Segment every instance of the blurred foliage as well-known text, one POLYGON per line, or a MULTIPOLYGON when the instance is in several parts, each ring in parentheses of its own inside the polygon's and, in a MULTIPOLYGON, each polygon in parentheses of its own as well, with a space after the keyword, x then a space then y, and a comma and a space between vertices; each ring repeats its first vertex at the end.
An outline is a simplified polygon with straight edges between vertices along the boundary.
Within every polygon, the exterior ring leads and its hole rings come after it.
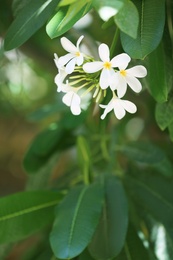
POLYGON ((118 0, 113 1, 107 0, 98 1, 54 0, 8 0, 0 2, 0 140, 1 144, 0 153, 1 170, 0 185, 0 259, 12 260, 56 260, 61 259, 90 260, 124 260, 128 259, 137 260, 171 260, 173 256, 173 145, 173 100, 172 96, 173 78, 172 72, 173 60, 173 31, 172 26, 173 0, 145 0, 140 1, 118 0), (56 92, 54 78, 58 72, 53 60, 54 54, 63 55, 64 51, 61 46, 59 36, 64 35, 74 43, 81 35, 85 35, 85 45, 96 58, 97 43, 103 42, 111 46, 116 33, 116 47, 112 52, 113 56, 125 51, 132 57, 134 65, 142 64, 147 68, 148 76, 142 80, 143 90, 140 95, 127 94, 137 104, 138 110, 134 116, 128 115, 118 122, 112 114, 101 122, 99 112, 93 103, 79 116, 74 116, 62 102, 62 94, 56 92), (89 22, 80 20, 87 12, 90 18, 89 22), (114 13, 108 17, 111 9, 114 13))

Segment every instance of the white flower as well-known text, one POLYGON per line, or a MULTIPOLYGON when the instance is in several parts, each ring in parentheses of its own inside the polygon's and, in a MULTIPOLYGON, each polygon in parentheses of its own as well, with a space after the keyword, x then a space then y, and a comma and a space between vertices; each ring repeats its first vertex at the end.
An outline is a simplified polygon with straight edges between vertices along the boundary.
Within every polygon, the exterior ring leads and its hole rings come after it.
POLYGON ((114 113, 118 120, 122 119, 125 116, 126 112, 126 111, 130 113, 135 113, 137 110, 137 108, 135 104, 127 100, 123 100, 119 99, 113 92, 113 97, 110 102, 106 105, 101 105, 103 104, 98 105, 102 108, 105 108, 104 112, 101 117, 101 119, 104 119, 108 113, 112 110, 114 110, 114 113))
POLYGON ((69 53, 59 58, 59 62, 63 65, 67 64, 65 70, 67 74, 71 74, 74 70, 76 63, 79 66, 83 64, 84 59, 83 55, 80 51, 79 46, 80 43, 84 37, 85 36, 80 36, 80 37, 77 42, 76 46, 70 41, 65 37, 62 37, 61 40, 62 47, 69 53))
POLYGON ((115 72, 113 68, 120 66, 124 66, 129 63, 130 59, 130 58, 127 54, 123 53, 114 57, 114 58, 110 60, 110 54, 109 47, 105 44, 104 43, 99 46, 98 50, 101 61, 99 61, 89 62, 83 65, 83 68, 85 72, 90 73, 94 73, 100 70, 102 70, 99 83, 101 88, 104 89, 106 89, 109 85, 111 89, 114 90, 115 88, 113 80, 115 75, 115 72))
POLYGON ((113 77, 114 86, 113 87, 114 90, 117 89, 117 94, 119 98, 123 97, 125 95, 127 88, 127 83, 133 91, 137 93, 138 93, 142 90, 142 86, 140 82, 137 78, 141 78, 146 76, 147 75, 147 71, 145 67, 140 65, 135 66, 129 69, 126 69, 127 65, 128 67, 128 61, 126 64, 118 65, 118 67, 120 71, 116 72, 116 73, 113 77))
POLYGON ((73 90, 71 90, 65 94, 62 100, 64 104, 65 104, 70 107, 70 109, 73 115, 79 115, 81 112, 81 106, 80 108, 81 99, 79 95, 73 90))
POLYGON ((59 58, 58 58, 57 54, 54 54, 54 59, 56 66, 57 67, 59 72, 55 77, 54 82, 56 83, 57 87, 57 92, 65 92, 67 91, 63 91, 64 87, 63 81, 64 81, 67 75, 66 70, 65 72, 65 67, 59 62, 59 58))

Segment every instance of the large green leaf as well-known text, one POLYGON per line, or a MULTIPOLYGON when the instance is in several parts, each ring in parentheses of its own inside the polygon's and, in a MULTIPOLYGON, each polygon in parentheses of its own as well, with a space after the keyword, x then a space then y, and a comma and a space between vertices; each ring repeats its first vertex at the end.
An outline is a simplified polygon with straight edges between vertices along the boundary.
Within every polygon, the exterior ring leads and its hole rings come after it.
POLYGON ((98 184, 94 184, 90 186, 81 186, 76 188, 72 190, 68 194, 62 203, 57 207, 56 212, 56 217, 50 237, 50 241, 52 249, 56 257, 63 259, 67 259, 72 258, 78 255, 86 248, 90 241, 92 237, 97 225, 99 221, 103 203, 103 187, 98 184))
POLYGON ((53 221, 54 215, 54 207, 59 203, 62 198, 62 194, 56 192, 46 191, 34 191, 30 192, 22 192, 7 196, 7 197, 0 198, 0 243, 12 242, 17 241, 26 237, 30 235, 44 227, 53 221))
POLYGON ((38 135, 36 137, 30 146, 24 158, 23 163, 25 169, 28 173, 33 174, 37 172, 43 167, 44 167, 52 156, 54 154, 74 144, 74 136, 66 130, 62 129, 59 125, 60 124, 53 124, 47 129, 42 132, 38 135))
POLYGON ((11 49, 19 47, 21 45, 31 37, 48 19, 51 14, 52 13, 59 2, 59 0, 40 0, 34 1, 36 0, 30 0, 28 4, 24 6, 24 7, 18 15, 11 25, 8 30, 5 38, 4 43, 5 50, 11 50, 11 49))
POLYGON ((25 6, 31 1, 33 0, 13 0, 12 5, 13 15, 16 16, 19 14, 19 13, 24 7, 25 6))
POLYGON ((128 209, 126 197, 123 187, 120 181, 114 176, 108 176, 105 181, 105 203, 100 222, 93 237, 91 244, 89 246, 89 250, 94 259, 101 260, 107 260, 117 256, 120 252, 124 246, 127 229, 128 223, 128 209))
POLYGON ((157 49, 151 53, 148 57, 148 68, 147 66, 148 72, 147 78, 148 80, 148 87, 154 99, 158 102, 163 102, 167 101, 169 87, 168 86, 167 75, 166 70, 167 70, 165 61, 166 59, 164 51, 164 47, 162 43, 157 47, 157 49))
POLYGON ((67 6, 60 8, 58 12, 55 15, 49 22, 46 27, 46 31, 50 38, 54 38, 59 36, 66 32, 67 31, 81 18, 91 9, 91 1, 89 0, 85 1, 78 1, 74 3, 69 6, 67 6))
POLYGON ((147 250, 144 246, 142 242, 137 233, 137 232, 131 224, 130 224, 128 229, 127 236, 124 248, 123 249, 119 255, 113 260, 140 260, 138 259, 143 260, 149 259, 148 251, 147 250))
POLYGON ((168 101, 164 103, 160 104, 158 104, 156 105, 156 109, 155 113, 156 121, 158 125, 161 129, 162 130, 166 129, 173 121, 173 97, 170 97, 168 101))
POLYGON ((121 33, 121 39, 122 45, 125 51, 126 52, 133 58, 142 59, 150 53, 155 49, 156 49, 160 42, 162 37, 164 28, 165 20, 165 0, 159 0, 161 1, 155 0, 133 0, 134 3, 138 9, 139 13, 140 19, 137 37, 136 39, 131 38, 131 37, 124 33, 121 33))
POLYGON ((171 180, 166 180, 162 177, 157 175, 151 175, 141 174, 140 179, 136 177, 134 178, 130 177, 127 177, 126 182, 127 187, 131 196, 135 202, 139 205, 138 206, 144 208, 142 209, 146 212, 150 213, 157 221, 164 225, 169 235, 173 242, 173 221, 172 223, 173 215, 173 181, 171 180))
POLYGON ((130 1, 126 1, 126 2, 124 5, 114 17, 114 20, 117 25, 121 31, 133 38, 135 38, 137 37, 137 33, 139 24, 139 16, 138 11, 135 5, 130 1))
POLYGON ((165 153, 162 149, 158 147, 153 144, 146 142, 141 142, 137 141, 139 142, 133 142, 117 147, 117 150, 121 151, 124 154, 130 159, 135 162, 140 163, 142 163, 146 165, 156 169, 157 170, 163 175, 168 177, 173 176, 173 166, 171 162, 167 157, 165 153))

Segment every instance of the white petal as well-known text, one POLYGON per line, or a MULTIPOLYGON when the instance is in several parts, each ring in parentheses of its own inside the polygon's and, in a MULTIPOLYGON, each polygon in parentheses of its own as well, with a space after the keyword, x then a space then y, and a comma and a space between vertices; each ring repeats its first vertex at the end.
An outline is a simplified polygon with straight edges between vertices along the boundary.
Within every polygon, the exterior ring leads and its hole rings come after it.
POLYGON ((71 104, 71 111, 73 115, 79 115, 81 112, 80 103, 81 101, 79 96, 75 93, 74 92, 71 104))
POLYGON ((98 71, 102 69, 103 67, 103 62, 99 61, 95 61, 97 62, 89 62, 84 64, 83 66, 83 70, 87 73, 93 73, 98 71))
POLYGON ((65 93, 70 92, 72 88, 67 84, 62 83, 61 86, 61 92, 65 93))
POLYGON ((124 70, 128 65, 131 59, 130 56, 125 53, 121 53, 123 54, 120 54, 116 56, 111 60, 112 66, 113 67, 117 67, 121 70, 124 70))
POLYGON ((83 64, 84 59, 82 54, 80 54, 80 56, 76 58, 76 62, 78 66, 79 66, 83 64))
POLYGON ((135 104, 130 101, 126 100, 121 100, 121 103, 125 110, 128 111, 128 112, 133 114, 134 113, 137 111, 137 108, 135 104))
POLYGON ((103 69, 100 76, 100 82, 99 80, 100 86, 102 89, 106 89, 109 85, 109 83, 111 79, 111 75, 109 70, 105 69, 103 69))
POLYGON ((126 75, 126 81, 127 83, 134 92, 138 93, 142 90, 142 86, 139 80, 132 76, 126 75))
POLYGON ((62 47, 68 52, 70 53, 74 53, 78 51, 75 45, 65 37, 62 37, 61 40, 62 47))
POLYGON ((74 54, 69 53, 59 58, 58 63, 59 61, 59 64, 65 65, 67 63, 73 58, 75 57, 74 54))
POLYGON ((116 117, 118 117, 116 118, 120 120, 121 119, 125 116, 126 113, 125 110, 122 105, 120 101, 122 101, 116 98, 115 100, 114 98, 114 111, 116 117))
POLYGON ((73 95, 74 92, 70 91, 71 92, 68 92, 64 95, 62 100, 65 105, 70 106, 71 106, 71 103, 73 95))
POLYGON ((112 100, 107 104, 109 105, 104 105, 100 104, 99 106, 102 108, 105 108, 104 113, 101 115, 101 119, 104 119, 109 112, 113 109, 113 105, 114 105, 112 100))
POLYGON ((121 76, 119 72, 117 72, 116 75, 116 77, 114 77, 115 82, 117 91, 117 96, 120 98, 122 98, 125 94, 127 90, 127 85, 125 77, 121 76))
POLYGON ((70 60, 66 66, 66 69, 65 70, 67 74, 71 74, 74 70, 76 62, 76 58, 74 58, 70 60))
POLYGON ((146 76, 147 75, 147 71, 145 67, 141 65, 136 65, 138 66, 135 66, 131 68, 126 70, 126 72, 130 75, 138 78, 142 78, 146 76))
POLYGON ((76 45, 78 50, 79 50, 79 46, 81 42, 84 37, 83 35, 81 36, 80 37, 78 40, 76 45))
POLYGON ((110 59, 110 54, 109 47, 105 44, 104 43, 100 45, 98 51, 99 49, 99 55, 101 60, 104 62, 108 61, 109 63, 110 59))

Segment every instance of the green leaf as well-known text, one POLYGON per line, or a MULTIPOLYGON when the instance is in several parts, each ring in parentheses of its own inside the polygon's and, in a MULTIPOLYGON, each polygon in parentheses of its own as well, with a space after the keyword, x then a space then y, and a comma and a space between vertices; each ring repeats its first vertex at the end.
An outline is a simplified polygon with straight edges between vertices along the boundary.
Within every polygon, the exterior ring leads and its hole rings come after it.
POLYGON ((128 144, 119 147, 116 149, 120 151, 124 154, 130 159, 135 162, 140 163, 146 164, 146 165, 156 169, 158 171, 165 176, 169 177, 173 175, 173 166, 171 162, 166 156, 165 152, 161 149, 153 144, 146 142, 141 142, 137 141, 139 142, 132 142, 128 144))
POLYGON ((90 255, 88 250, 86 248, 79 257, 79 260, 94 260, 94 258, 90 255))
POLYGON ((121 40, 123 48, 132 58, 141 59, 145 58, 145 57, 155 49, 156 49, 160 42, 162 37, 164 28, 165 20, 165 0, 143 0, 139 1, 137 0, 133 0, 134 3, 138 9, 140 20, 138 29, 137 38, 135 39, 122 32, 121 35, 121 40))
POLYGON ((148 87, 154 99, 158 102, 163 102, 167 101, 169 87, 167 78, 167 74, 166 72, 167 70, 165 61, 166 59, 164 51, 164 47, 162 43, 157 47, 157 49, 151 53, 148 57, 148 64, 147 68, 148 70, 148 74, 146 79, 148 79, 148 87))
POLYGON ((128 259, 135 260, 144 260, 149 259, 148 251, 147 250, 144 246, 136 231, 132 225, 130 224, 128 229, 126 241, 125 245, 123 249, 119 255, 113 260, 130 260, 128 259))
POLYGON ((168 101, 164 103, 160 104, 158 104, 156 105, 156 109, 155 113, 156 121, 158 125, 161 129, 161 130, 165 130, 173 121, 173 97, 170 97, 168 101))
POLYGON ((91 9, 91 1, 89 0, 85 1, 82 1, 78 2, 78 1, 72 4, 68 7, 65 6, 65 7, 60 8, 58 12, 55 15, 49 22, 46 27, 46 31, 49 36, 51 39, 59 36, 63 34, 67 31, 81 18, 91 9))
POLYGON ((44 167, 52 156, 54 154, 73 145, 75 141, 74 136, 68 131, 60 127, 60 124, 52 124, 49 128, 38 134, 30 146, 24 158, 23 163, 25 169, 29 174, 33 174, 37 172, 43 167, 44 167))
POLYGON ((12 5, 13 14, 14 16, 18 15, 21 10, 22 10, 24 6, 28 4, 31 0, 13 0, 12 5))
POLYGON ((143 177, 141 174, 140 178, 142 177, 143 179, 128 177, 126 177, 126 182, 129 192, 135 203, 137 203, 138 207, 142 207, 145 212, 152 215, 155 219, 165 226, 166 229, 172 240, 173 240, 173 232, 172 234, 173 226, 173 221, 172 223, 173 215, 173 188, 172 190, 173 181, 169 179, 170 180, 165 180, 164 178, 157 175, 148 175, 144 174, 143 177))
POLYGON ((132 142, 125 145, 119 147, 116 149, 120 151, 124 154, 129 158, 137 162, 149 164, 153 164, 158 163, 163 160, 165 159, 165 155, 163 151, 156 146, 150 143, 146 142, 132 142))
POLYGON ((137 37, 137 33, 139 24, 139 16, 138 11, 136 7, 131 1, 127 1, 118 13, 114 16, 114 20, 116 24, 122 32, 123 32, 133 38, 135 38, 137 37))
POLYGON ((70 5, 78 0, 61 0, 60 4, 58 5, 61 6, 70 5))
POLYGON ((119 254, 122 249, 124 245, 126 235, 128 223, 128 209, 126 196, 122 185, 120 181, 114 176, 108 176, 105 181, 105 204, 100 222, 98 226, 91 242, 89 246, 89 250, 90 254, 95 258, 93 259, 102 260, 106 260, 111 259, 119 254))
POLYGON ((62 198, 62 194, 56 192, 46 191, 34 191, 30 192, 22 192, 12 195, 6 197, 0 198, 0 231, 1 229, 0 236, 0 243, 12 242, 17 241, 26 237, 41 229, 53 221, 54 213, 54 206, 57 205, 62 198))
POLYGON ((28 40, 47 20, 56 7, 59 2, 59 0, 36 0, 38 1, 32 0, 27 5, 26 4, 22 10, 18 15, 9 28, 6 35, 4 42, 4 47, 6 51, 18 47, 28 40))
POLYGON ((61 204, 57 207, 56 212, 56 217, 50 237, 50 241, 52 249, 56 257, 62 259, 67 259, 72 258, 78 255, 86 248, 89 243, 98 224, 102 208, 103 200, 103 187, 98 184, 93 184, 95 185, 78 187, 72 190, 68 194, 61 204))
POLYGON ((62 112, 66 111, 66 108, 63 103, 59 100, 57 101, 59 102, 44 105, 40 108, 39 108, 35 111, 34 111, 27 116, 27 118, 29 121, 36 122, 46 119, 49 117, 53 116, 54 115, 58 115, 56 114, 62 112))

